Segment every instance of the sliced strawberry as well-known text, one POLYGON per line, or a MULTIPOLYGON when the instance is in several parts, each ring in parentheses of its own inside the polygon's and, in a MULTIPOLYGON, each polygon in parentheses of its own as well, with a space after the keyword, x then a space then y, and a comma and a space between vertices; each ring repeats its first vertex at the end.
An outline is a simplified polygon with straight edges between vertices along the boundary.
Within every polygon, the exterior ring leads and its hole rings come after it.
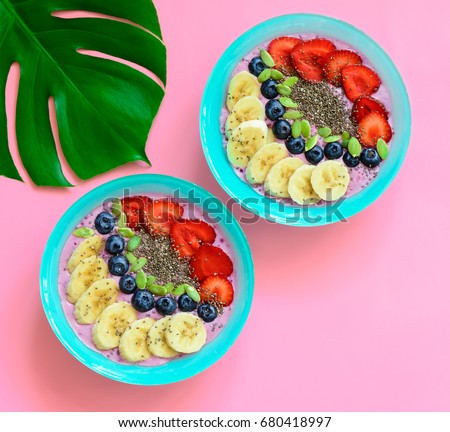
POLYGON ((139 228, 139 225, 145 223, 145 214, 146 208, 151 201, 149 197, 141 196, 135 196, 131 197, 126 197, 121 200, 123 211, 127 218, 127 222, 129 227, 133 229, 139 228))
POLYGON ((229 257, 221 248, 206 244, 203 244, 191 258, 191 263, 192 274, 198 278, 201 281, 210 276, 219 275, 227 277, 231 275, 233 271, 233 263, 229 257))
POLYGON ((149 232, 168 235, 170 232, 170 228, 174 221, 180 219, 183 214, 184 209, 181 205, 170 200, 157 200, 148 203, 145 210, 145 228, 149 232))
POLYGON ((386 118, 381 114, 377 112, 371 112, 364 117, 360 122, 358 126, 358 133, 360 140, 363 145, 371 147, 375 147, 379 138, 383 138, 386 143, 390 141, 392 137, 392 130, 386 118))
POLYGON ((232 285, 230 281, 224 277, 220 276, 210 276, 203 281, 200 286, 198 290, 200 295, 201 301, 207 303, 218 304, 224 307, 228 306, 232 303, 234 296, 234 290, 232 285))
POLYGON ((342 78, 344 90, 346 95, 350 101, 355 102, 360 96, 369 96, 378 90, 381 84, 381 81, 377 74, 371 69, 363 65, 359 65, 355 66, 348 66, 342 69, 342 78))
POLYGON ((276 68, 288 74, 294 74, 294 69, 291 62, 291 53, 294 47, 302 43, 301 39, 290 37, 283 36, 275 39, 271 41, 268 47, 268 51, 271 56, 275 62, 275 68, 276 68))
POLYGON ((216 237, 216 234, 214 228, 203 221, 197 220, 179 220, 181 221, 174 222, 171 227, 170 232, 174 249, 178 251, 181 257, 190 257, 199 249, 202 243, 213 243, 216 237))
POLYGON ((356 53, 352 51, 348 50, 336 50, 326 55, 324 58, 325 65, 324 66, 325 76, 326 80, 335 86, 342 86, 342 69, 347 66, 354 65, 361 65, 362 61, 361 57, 356 53))
POLYGON ((368 114, 372 112, 377 112, 387 119, 389 118, 388 112, 382 103, 377 100, 371 97, 365 96, 361 96, 363 97, 358 98, 354 104, 352 111, 352 118, 358 123, 368 114))
POLYGON ((323 80, 324 76, 323 66, 327 55, 336 50, 336 48, 334 44, 328 40, 319 38, 310 40, 298 45, 292 50, 291 57, 292 63, 295 69, 301 78, 311 82, 319 82, 323 80))

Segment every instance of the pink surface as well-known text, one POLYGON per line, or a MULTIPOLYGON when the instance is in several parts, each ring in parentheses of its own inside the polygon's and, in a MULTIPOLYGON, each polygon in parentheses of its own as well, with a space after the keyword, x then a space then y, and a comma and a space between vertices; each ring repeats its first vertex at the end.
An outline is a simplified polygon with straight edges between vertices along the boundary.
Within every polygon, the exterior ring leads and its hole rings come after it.
MULTIPOLYGON (((154 167, 130 165, 69 190, 38 189, 6 179, 0 179, 2 250, 0 325, 2 332, 0 409, 5 411, 84 410, 100 411, 253 410, 407 410, 450 410, 450 372, 448 254, 450 239, 446 193, 450 178, 447 134, 439 135, 450 122, 448 100, 444 98, 450 61, 449 6, 441 0, 432 8, 416 2, 380 0, 367 6, 358 1, 270 2, 233 0, 223 3, 192 0, 188 2, 156 0, 169 53, 168 94, 150 137, 148 151, 154 167), (255 298, 249 320, 240 338, 225 357, 204 373, 182 383, 156 388, 140 388, 111 381, 87 369, 66 352, 49 327, 40 304, 38 279, 41 254, 50 232, 66 208, 86 192, 106 181, 125 174, 152 172, 176 175, 198 183, 225 200, 226 196, 209 172, 201 150, 198 127, 198 111, 204 85, 214 64, 228 44, 248 28, 269 17, 292 12, 314 12, 342 18, 366 32, 385 48, 400 70, 408 87, 415 119, 410 150, 400 174, 385 194, 372 206, 346 223, 310 229, 298 229, 270 224, 262 220, 244 227, 254 253, 256 277, 255 298)), ((236 216, 243 212, 235 206, 236 216)))

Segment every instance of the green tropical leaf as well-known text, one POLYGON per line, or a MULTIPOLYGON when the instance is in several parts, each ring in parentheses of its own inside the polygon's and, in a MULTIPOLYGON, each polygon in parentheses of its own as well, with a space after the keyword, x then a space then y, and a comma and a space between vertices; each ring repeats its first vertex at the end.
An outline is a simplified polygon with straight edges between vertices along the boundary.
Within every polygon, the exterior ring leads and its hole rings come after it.
MULTIPOLYGON (((48 103, 50 97, 54 98, 59 137, 65 158, 75 174, 81 179, 87 179, 129 162, 140 160, 149 163, 145 150, 148 133, 164 96, 164 86, 166 82, 166 50, 163 43, 156 10, 151 0, 0 0, 0 84, 5 88, 11 65, 16 61, 20 66, 20 79, 16 115, 16 133, 20 158, 32 181, 38 185, 65 186, 69 185, 62 171, 51 127, 48 103), (96 13, 95 17, 68 18, 55 15, 62 11, 81 11, 96 13), (152 73, 148 75, 115 59, 120 59, 141 66, 152 73), (77 50, 97 51, 112 57, 100 58, 77 50)), ((22 180, 9 151, 5 105, 5 91, 0 94, 0 175, 22 180)))

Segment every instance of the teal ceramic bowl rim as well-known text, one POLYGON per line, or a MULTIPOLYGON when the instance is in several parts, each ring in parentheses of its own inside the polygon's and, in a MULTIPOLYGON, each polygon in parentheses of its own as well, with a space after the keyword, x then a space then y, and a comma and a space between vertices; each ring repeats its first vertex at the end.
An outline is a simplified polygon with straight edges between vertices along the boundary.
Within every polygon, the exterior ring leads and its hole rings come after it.
POLYGON ((200 129, 202 144, 206 160, 214 176, 224 190, 247 210, 271 221, 294 226, 317 226, 337 222, 350 217, 363 210, 379 198, 396 176, 405 158, 410 139, 411 127, 411 111, 408 95, 401 76, 387 53, 367 35, 355 27, 345 22, 321 15, 307 14, 289 14, 270 19, 255 26, 242 35, 231 44, 217 62, 208 80, 201 103, 200 116, 200 129), (220 112, 223 106, 228 83, 232 72, 240 60, 259 44, 278 36, 298 33, 312 33, 344 41, 366 56, 390 91, 393 106, 392 115, 395 135, 391 143, 391 151, 388 159, 384 162, 376 179, 367 187, 360 192, 334 206, 320 206, 304 209, 288 205, 280 207, 275 200, 260 195, 252 187, 237 176, 228 161, 223 146, 223 140, 219 125, 220 112))
POLYGON ((253 296, 254 276, 251 252, 245 236, 239 224, 221 201, 204 189, 190 182, 169 176, 153 174, 122 177, 99 186, 77 200, 63 215, 51 234, 43 255, 40 274, 40 287, 42 304, 48 320, 54 332, 66 349, 79 361, 96 372, 111 379, 131 384, 144 385, 157 385, 173 383, 189 378, 207 369, 225 354, 238 337, 248 316, 253 296), (87 346, 78 337, 67 320, 61 305, 57 281, 60 255, 67 238, 82 218, 99 205, 107 197, 114 196, 114 191, 127 189, 141 193, 148 189, 150 184, 153 189, 148 192, 179 190, 183 198, 189 199, 188 192, 194 189, 196 196, 200 198, 200 207, 207 201, 213 204, 220 214, 227 217, 225 224, 220 224, 236 255, 236 261, 239 267, 238 280, 245 283, 239 285, 239 291, 236 295, 232 313, 228 322, 217 337, 206 345, 200 352, 172 360, 163 365, 150 367, 115 363, 87 346))

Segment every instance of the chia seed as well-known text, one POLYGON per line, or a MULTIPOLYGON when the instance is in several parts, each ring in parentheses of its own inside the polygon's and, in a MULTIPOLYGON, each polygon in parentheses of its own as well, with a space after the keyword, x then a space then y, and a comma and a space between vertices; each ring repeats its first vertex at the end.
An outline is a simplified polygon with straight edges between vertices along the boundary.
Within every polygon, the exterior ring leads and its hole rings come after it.
POLYGON ((345 131, 354 136, 356 133, 356 125, 352 120, 350 115, 351 113, 343 97, 337 89, 332 88, 329 84, 324 82, 312 83, 306 81, 300 78, 298 82, 292 87, 291 99, 299 105, 298 109, 304 113, 306 119, 316 126, 316 128, 327 127, 331 129, 333 134, 341 134, 345 131))

